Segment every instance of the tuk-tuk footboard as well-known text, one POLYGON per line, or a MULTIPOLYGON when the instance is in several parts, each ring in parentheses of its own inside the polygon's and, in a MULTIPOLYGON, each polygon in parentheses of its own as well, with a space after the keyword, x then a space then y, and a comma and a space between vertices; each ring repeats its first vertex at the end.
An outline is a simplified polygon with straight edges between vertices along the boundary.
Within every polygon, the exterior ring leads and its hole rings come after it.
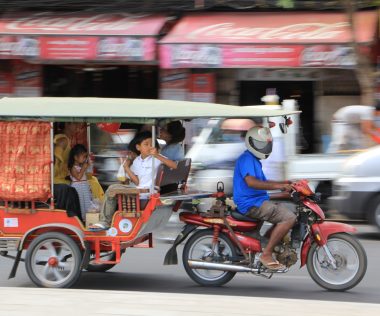
MULTIPOLYGON (((138 238, 132 240, 128 240, 124 237, 113 237, 105 236, 93 237, 89 237, 86 243, 89 246, 85 247, 89 249, 92 256, 89 260, 94 264, 112 264, 114 265, 120 263, 121 259, 121 255, 124 253, 127 248, 153 248, 153 237, 152 233, 150 233, 145 235, 138 238), (104 257, 109 257, 103 253, 113 253, 114 255, 112 260, 103 260, 104 257), (144 242, 148 241, 148 243, 144 242)), ((88 263, 89 262, 84 262, 84 269, 88 263)))

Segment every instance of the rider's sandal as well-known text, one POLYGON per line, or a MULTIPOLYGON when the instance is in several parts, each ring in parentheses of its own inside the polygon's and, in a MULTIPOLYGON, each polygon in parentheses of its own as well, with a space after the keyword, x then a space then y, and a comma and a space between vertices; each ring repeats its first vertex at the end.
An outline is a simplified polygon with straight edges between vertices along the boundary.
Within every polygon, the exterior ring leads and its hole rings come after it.
POLYGON ((260 261, 264 267, 268 269, 268 270, 277 271, 285 270, 287 268, 284 265, 280 264, 277 260, 275 261, 269 262, 265 262, 261 260, 260 261))
POLYGON ((91 231, 104 231, 109 229, 109 227, 107 227, 104 225, 100 223, 96 223, 88 227, 88 230, 91 231))

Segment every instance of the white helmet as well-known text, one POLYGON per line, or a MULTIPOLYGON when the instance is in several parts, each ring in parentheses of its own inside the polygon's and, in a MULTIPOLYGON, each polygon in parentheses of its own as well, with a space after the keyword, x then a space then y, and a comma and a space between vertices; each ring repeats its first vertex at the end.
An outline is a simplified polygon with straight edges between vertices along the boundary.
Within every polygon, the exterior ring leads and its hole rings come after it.
POLYGON ((255 126, 248 130, 245 139, 245 144, 248 150, 255 156, 259 159, 264 159, 268 158, 272 151, 273 140, 272 135, 269 128, 265 127, 255 126))

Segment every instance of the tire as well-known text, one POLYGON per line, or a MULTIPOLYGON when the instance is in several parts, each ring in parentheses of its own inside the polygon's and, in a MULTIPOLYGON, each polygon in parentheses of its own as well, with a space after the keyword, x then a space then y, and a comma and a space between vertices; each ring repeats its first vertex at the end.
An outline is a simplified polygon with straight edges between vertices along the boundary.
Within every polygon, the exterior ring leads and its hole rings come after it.
MULTIPOLYGON (((91 272, 105 272, 109 270, 115 266, 117 264, 100 264, 90 263, 93 261, 90 261, 87 266, 86 271, 91 272)), ((116 254, 115 252, 111 252, 108 256, 101 258, 104 260, 115 260, 116 258, 116 254)))
MULTIPOLYGON (((196 231, 186 243, 183 252, 183 256, 182 256, 184 268, 191 279, 202 286, 220 286, 230 281, 237 272, 225 271, 220 271, 201 269, 191 269, 188 263, 188 260, 199 260, 206 256, 207 254, 205 250, 201 250, 201 253, 196 254, 197 245, 198 246, 202 244, 207 246, 211 252, 211 244, 213 237, 213 231, 209 229, 196 231)), ((227 236, 222 233, 219 236, 220 245, 223 245, 223 254, 236 257, 236 251, 235 247, 227 236)))
POLYGON ((50 233, 45 233, 35 238, 28 247, 25 260, 26 270, 29 277, 38 287, 58 288, 67 288, 73 286, 78 280, 80 276, 81 270, 82 253, 76 242, 71 238, 63 233, 55 232, 48 232, 50 233))
POLYGON ((371 200, 370 205, 370 210, 368 218, 369 222, 373 225, 377 226, 378 229, 380 229, 380 195, 377 195, 371 200))
POLYGON ((328 236, 327 244, 331 253, 337 262, 337 270, 333 270, 332 267, 329 267, 325 260, 326 256, 325 251, 315 243, 310 248, 307 258, 307 269, 312 279, 320 286, 331 291, 346 291, 356 286, 363 278, 366 272, 367 266, 367 257, 364 249, 356 238, 346 233, 339 233, 328 236))

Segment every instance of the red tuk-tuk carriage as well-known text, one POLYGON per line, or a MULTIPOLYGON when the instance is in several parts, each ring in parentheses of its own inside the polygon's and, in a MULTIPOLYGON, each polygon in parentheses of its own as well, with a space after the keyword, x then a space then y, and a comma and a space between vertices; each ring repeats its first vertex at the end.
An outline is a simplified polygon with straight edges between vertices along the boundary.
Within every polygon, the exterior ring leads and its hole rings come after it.
POLYGON ((144 210, 139 206, 139 189, 126 187, 114 192, 118 202, 117 210, 114 214, 111 229, 101 232, 92 232, 76 217, 69 217, 65 209, 56 209, 53 185, 54 157, 53 153, 54 125, 58 122, 80 122, 89 124, 119 122, 126 122, 152 125, 153 142, 155 139, 155 125, 161 121, 166 122, 176 119, 210 118, 214 117, 233 118, 284 116, 291 112, 238 107, 228 105, 159 100, 83 98, 4 98, 0 100, 0 254, 15 260, 9 278, 15 277, 19 262, 24 260, 28 275, 36 285, 46 287, 70 287, 77 281, 82 270, 95 271, 106 271, 120 262, 121 256, 127 248, 139 245, 152 246, 152 234, 156 228, 163 227, 173 212, 179 209, 182 201, 212 196, 212 192, 187 191, 185 184, 190 170, 190 160, 180 161, 177 169, 159 168, 156 183, 157 187, 170 184, 176 184, 172 193, 161 194, 151 187, 149 201, 144 210), (25 252, 25 259, 21 258, 25 252), (9 253, 15 252, 14 256, 9 253))

